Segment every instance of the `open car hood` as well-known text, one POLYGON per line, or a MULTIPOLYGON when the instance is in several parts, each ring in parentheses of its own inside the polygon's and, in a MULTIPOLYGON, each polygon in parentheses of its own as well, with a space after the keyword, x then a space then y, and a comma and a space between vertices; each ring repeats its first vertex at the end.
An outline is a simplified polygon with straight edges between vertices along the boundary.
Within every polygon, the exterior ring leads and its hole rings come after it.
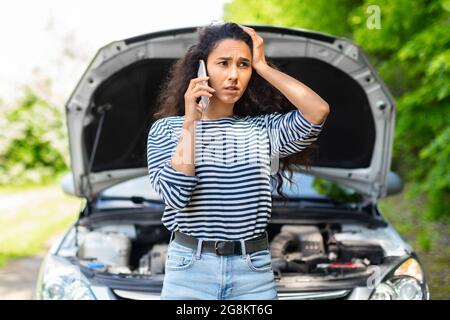
MULTIPOLYGON (((83 75, 67 102, 66 109, 70 148, 71 164, 75 194, 92 200, 99 192, 119 182, 146 174, 147 170, 146 150, 147 136, 152 123, 152 115, 157 111, 155 103, 162 82, 171 66, 197 39, 197 26, 151 33, 110 43, 99 50, 83 75)), ((264 39, 266 56, 282 70, 308 85, 329 103, 331 111, 317 143, 320 147, 309 173, 349 187, 375 200, 386 195, 387 177, 390 167, 395 116, 394 100, 360 48, 348 40, 306 30, 258 25, 251 25, 264 39)))

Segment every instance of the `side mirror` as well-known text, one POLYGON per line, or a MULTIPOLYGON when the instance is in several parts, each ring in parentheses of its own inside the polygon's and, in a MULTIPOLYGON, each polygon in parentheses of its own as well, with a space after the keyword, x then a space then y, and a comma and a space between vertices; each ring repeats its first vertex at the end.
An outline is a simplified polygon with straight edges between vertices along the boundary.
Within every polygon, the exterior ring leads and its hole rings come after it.
POLYGON ((385 196, 388 196, 400 193, 403 189, 404 188, 404 184, 401 178, 397 173, 391 171, 388 173, 387 190, 387 195, 385 196))
POLYGON ((63 191, 67 194, 72 196, 76 196, 75 193, 74 181, 73 178, 72 173, 71 173, 64 175, 61 181, 61 187, 63 191))

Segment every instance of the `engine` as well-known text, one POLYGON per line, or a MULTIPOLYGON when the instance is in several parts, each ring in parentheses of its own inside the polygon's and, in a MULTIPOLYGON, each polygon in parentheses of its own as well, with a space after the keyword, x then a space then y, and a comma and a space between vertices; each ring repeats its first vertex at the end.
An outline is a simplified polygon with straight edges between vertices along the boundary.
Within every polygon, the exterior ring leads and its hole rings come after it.
POLYGON ((375 242, 356 240, 336 240, 335 234, 339 234, 339 226, 332 226, 328 225, 321 230, 316 226, 306 226, 286 225, 281 228, 281 232, 274 237, 270 244, 270 248, 272 255, 272 261, 274 272, 280 276, 287 273, 322 274, 341 274, 351 272, 364 271, 368 266, 383 263, 384 252, 381 246, 375 242))
MULTIPOLYGON (((326 225, 322 226, 310 225, 285 225, 270 239, 270 249, 272 256, 272 264, 275 274, 279 276, 290 274, 338 275, 366 270, 368 266, 383 263, 384 251, 378 243, 365 240, 346 239, 339 225, 326 225)), ((119 226, 107 226, 82 232, 79 248, 77 254, 81 264, 95 271, 117 274, 132 274, 149 276, 163 275, 167 250, 167 240, 170 233, 158 226, 117 225, 119 226)))

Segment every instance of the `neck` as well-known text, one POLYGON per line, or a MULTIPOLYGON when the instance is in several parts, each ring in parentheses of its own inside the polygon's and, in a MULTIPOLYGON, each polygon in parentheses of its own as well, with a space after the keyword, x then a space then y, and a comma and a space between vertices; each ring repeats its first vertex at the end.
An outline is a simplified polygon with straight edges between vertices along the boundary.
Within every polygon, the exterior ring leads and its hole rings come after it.
POLYGON ((230 117, 234 116, 233 107, 234 109, 234 103, 232 104, 228 104, 217 100, 212 97, 210 100, 210 102, 206 112, 204 112, 202 116, 202 120, 213 119, 228 117, 230 117))

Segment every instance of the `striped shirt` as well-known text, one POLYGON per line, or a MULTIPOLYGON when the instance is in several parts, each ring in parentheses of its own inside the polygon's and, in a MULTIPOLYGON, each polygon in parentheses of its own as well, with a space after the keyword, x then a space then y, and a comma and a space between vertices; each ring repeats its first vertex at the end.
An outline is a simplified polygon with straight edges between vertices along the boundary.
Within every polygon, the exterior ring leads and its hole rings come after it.
POLYGON ((278 170, 278 159, 301 151, 316 140, 325 122, 314 124, 308 121, 300 111, 296 109, 286 113, 276 113, 254 116, 235 116, 197 121, 195 128, 195 175, 191 176, 176 170, 169 163, 174 153, 180 137, 184 116, 173 116, 159 119, 153 123, 148 134, 147 149, 148 173, 152 187, 160 196, 166 205, 162 218, 163 225, 170 231, 179 231, 202 240, 247 240, 263 234, 271 217, 272 202, 270 177, 278 170))

